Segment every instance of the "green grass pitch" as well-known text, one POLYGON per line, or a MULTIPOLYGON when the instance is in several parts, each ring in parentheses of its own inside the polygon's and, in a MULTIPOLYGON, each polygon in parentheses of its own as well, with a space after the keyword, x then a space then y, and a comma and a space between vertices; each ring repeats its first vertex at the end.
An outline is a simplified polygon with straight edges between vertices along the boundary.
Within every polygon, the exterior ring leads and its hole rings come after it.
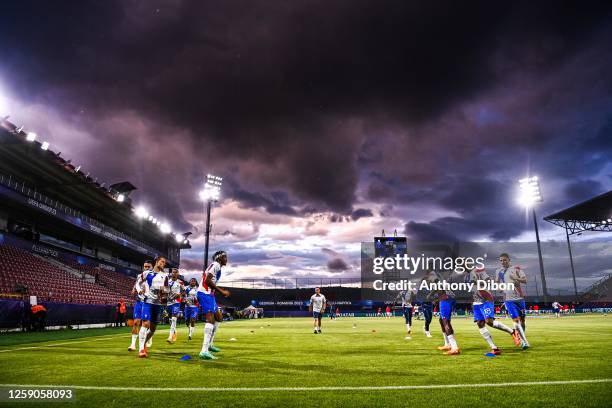
MULTIPOLYGON (((612 317, 598 315, 580 316, 527 318, 527 332, 532 348, 526 351, 519 350, 513 344, 510 336, 498 330, 490 329, 503 354, 492 359, 484 356, 488 349, 470 318, 454 319, 455 332, 462 352, 460 356, 445 356, 435 348, 442 343, 439 326, 435 320, 432 325, 433 339, 426 338, 422 331, 422 321, 415 321, 412 340, 404 340, 404 323, 402 318, 344 318, 334 321, 324 320, 321 335, 312 334, 311 319, 301 318, 269 319, 227 322, 220 327, 215 344, 223 349, 217 361, 199 361, 197 355, 201 346, 203 325, 199 322, 194 340, 187 342, 186 327, 182 325, 176 344, 166 345, 167 327, 161 327, 155 335, 149 359, 141 359, 126 350, 130 340, 129 328, 0 335, 0 384, 36 384, 96 386, 102 389, 76 389, 76 403, 64 403, 69 406, 140 407, 166 406, 257 407, 314 405, 327 407, 420 406, 509 406, 600 407, 612 405, 612 360, 609 347, 612 343, 612 317), (609 382, 589 383, 406 389, 359 389, 365 387, 564 381, 605 379, 609 382), (165 387, 196 388, 268 387, 283 388, 274 390, 166 390, 165 387), (291 387, 356 387, 351 389, 319 390, 292 390, 291 387), (105 387, 148 387, 157 389, 148 391, 111 389, 105 387), (179 360, 185 353, 194 357, 189 361, 179 360)), ((19 402, 12 406, 41 406, 41 404, 19 402)))

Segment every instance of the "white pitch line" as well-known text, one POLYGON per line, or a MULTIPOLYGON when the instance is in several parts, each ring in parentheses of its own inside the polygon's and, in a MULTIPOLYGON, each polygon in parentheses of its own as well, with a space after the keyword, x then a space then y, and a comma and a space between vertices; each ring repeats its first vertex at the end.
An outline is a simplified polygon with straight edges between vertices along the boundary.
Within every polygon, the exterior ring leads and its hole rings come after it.
POLYGON ((197 387, 193 388, 187 387, 182 388, 174 387, 130 387, 98 386, 68 385, 20 384, 0 384, 0 387, 27 388, 55 388, 85 390, 118 391, 181 391, 236 392, 289 391, 368 391, 401 390, 436 389, 465 388, 498 387, 503 387, 541 385, 561 385, 607 383, 612 382, 612 378, 604 378, 602 379, 572 380, 562 381, 540 381, 518 382, 494 383, 458 384, 420 385, 378 386, 333 386, 311 387, 229 387, 225 388, 219 387, 197 387))
POLYGON ((108 340, 126 335, 124 334, 117 334, 119 335, 103 336, 98 336, 94 338, 91 338, 87 340, 75 341, 71 341, 60 343, 45 344, 36 346, 30 346, 11 349, 4 349, 0 350, 0 353, 16 351, 25 350, 35 349, 47 347, 51 347, 64 345, 68 345, 82 343, 95 341, 108 340))

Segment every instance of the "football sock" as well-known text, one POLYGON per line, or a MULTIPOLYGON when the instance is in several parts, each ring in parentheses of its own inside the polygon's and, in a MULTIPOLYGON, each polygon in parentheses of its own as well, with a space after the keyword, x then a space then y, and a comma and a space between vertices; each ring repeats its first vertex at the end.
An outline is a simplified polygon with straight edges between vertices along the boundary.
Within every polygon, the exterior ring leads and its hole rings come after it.
POLYGON ((407 333, 408 331, 409 333, 411 328, 410 324, 406 324, 407 333))
POLYGON ((454 349, 458 348, 458 346, 456 341, 454 337, 454 335, 448 335, 448 340, 452 349, 454 349))
POLYGON ((215 321, 213 330, 211 338, 210 345, 212 345, 213 344, 216 333, 220 324, 220 322, 215 321))
POLYGON ((201 351, 204 352, 208 352, 210 347, 212 336, 214 329, 214 325, 210 323, 206 323, 204 329, 204 335, 203 346, 201 351))
POLYGON ((170 322, 169 339, 171 339, 174 333, 175 334, 176 332, 176 328, 177 318, 175 317, 171 317, 170 322))
POLYGON ((492 350, 497 348, 492 339, 492 337, 490 333, 486 327, 484 327, 479 329, 480 333, 485 340, 486 340, 492 350))
POLYGON ((131 339, 131 344, 130 348, 135 348, 136 342, 139 336, 138 332, 137 334, 132 334, 131 339))
POLYGON ((444 333, 442 333, 444 338, 444 345, 447 346, 450 344, 449 341, 448 336, 444 333))
POLYGON ((138 335, 139 337, 139 351, 140 351, 144 350, 146 342, 146 338, 147 336, 148 330, 146 327, 142 326, 140 330, 138 335))
POLYGON ((193 333, 194 328, 193 326, 189 326, 189 337, 191 337, 193 333))
POLYGON ((514 328, 518 331, 520 337, 523 341, 524 343, 529 344, 526 338, 523 328, 520 323, 515 322, 514 324, 514 328))
POLYGON ((495 320, 493 323, 493 327, 499 330, 501 330, 507 332, 507 333, 512 334, 513 330, 502 323, 495 320))

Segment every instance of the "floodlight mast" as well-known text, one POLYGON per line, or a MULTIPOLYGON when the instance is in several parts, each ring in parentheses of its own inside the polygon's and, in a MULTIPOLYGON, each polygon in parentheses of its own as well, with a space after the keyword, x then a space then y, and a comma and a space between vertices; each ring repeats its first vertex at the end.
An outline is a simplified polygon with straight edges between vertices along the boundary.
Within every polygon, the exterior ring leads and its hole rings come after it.
POLYGON ((527 210, 531 209, 536 237, 540 270, 541 276, 543 297, 546 304, 548 301, 548 295, 543 262, 536 212, 535 211, 535 204, 542 203, 543 199, 540 190, 539 180, 537 176, 529 177, 519 180, 519 188, 520 192, 519 199, 519 203, 524 206, 527 210))
POLYGON ((204 261, 203 270, 206 271, 209 261, 208 257, 209 247, 209 239, 211 227, 211 213, 212 201, 219 201, 222 182, 223 178, 209 174, 208 175, 203 189, 199 195, 202 200, 206 202, 207 206, 206 213, 205 247, 204 254, 204 261))

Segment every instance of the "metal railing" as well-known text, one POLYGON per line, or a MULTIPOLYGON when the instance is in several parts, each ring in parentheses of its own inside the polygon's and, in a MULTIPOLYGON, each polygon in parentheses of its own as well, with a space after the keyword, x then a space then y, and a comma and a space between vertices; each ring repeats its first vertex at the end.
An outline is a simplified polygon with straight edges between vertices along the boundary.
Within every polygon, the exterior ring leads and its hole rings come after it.
POLYGON ((355 278, 269 278, 230 280, 218 282, 221 287, 252 289, 293 289, 312 288, 319 287, 323 288, 328 287, 344 287, 361 288, 361 279, 357 277, 355 278))

